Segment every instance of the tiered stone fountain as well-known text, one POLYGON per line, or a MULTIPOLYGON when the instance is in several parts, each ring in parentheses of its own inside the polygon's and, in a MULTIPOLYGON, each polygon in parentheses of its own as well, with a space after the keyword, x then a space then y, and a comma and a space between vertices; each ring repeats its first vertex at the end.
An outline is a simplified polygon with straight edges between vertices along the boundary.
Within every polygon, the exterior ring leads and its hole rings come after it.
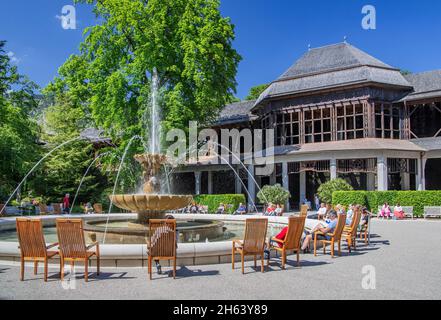
POLYGON ((162 166, 167 162, 166 156, 162 154, 139 154, 134 157, 143 167, 143 177, 144 181, 143 190, 144 194, 127 194, 110 196, 110 199, 115 206, 138 214, 137 223, 146 224, 150 218, 163 218, 166 212, 183 208, 189 205, 192 200, 192 196, 188 195, 180 195, 160 194, 161 187, 158 175, 162 166))

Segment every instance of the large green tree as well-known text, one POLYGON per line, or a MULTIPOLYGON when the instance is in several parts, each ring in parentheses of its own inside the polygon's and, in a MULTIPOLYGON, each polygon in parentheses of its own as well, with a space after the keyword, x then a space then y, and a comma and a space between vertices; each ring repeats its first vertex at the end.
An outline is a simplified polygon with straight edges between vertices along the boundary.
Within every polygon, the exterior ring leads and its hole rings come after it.
POLYGON ((91 115, 97 125, 107 130, 117 144, 123 147, 128 138, 135 134, 144 134, 148 127, 143 119, 149 119, 147 105, 150 98, 151 77, 154 67, 158 72, 161 88, 162 125, 164 129, 175 128, 187 129, 189 120, 195 120, 206 125, 215 118, 220 110, 231 98, 236 86, 235 77, 240 56, 232 46, 234 35, 234 29, 229 19, 221 16, 219 9, 219 0, 80 0, 80 2, 92 4, 101 24, 85 29, 85 39, 80 46, 80 54, 71 56, 59 70, 59 75, 50 86, 50 90, 56 93, 67 92, 71 99, 85 108, 86 113, 91 115))
POLYGON ((5 51, 5 41, 0 41, 0 200, 6 199, 30 168, 39 155, 38 137, 39 129, 37 123, 29 116, 36 108, 38 104, 35 93, 37 86, 31 81, 24 76, 19 74, 16 66, 11 63, 9 55, 5 51))

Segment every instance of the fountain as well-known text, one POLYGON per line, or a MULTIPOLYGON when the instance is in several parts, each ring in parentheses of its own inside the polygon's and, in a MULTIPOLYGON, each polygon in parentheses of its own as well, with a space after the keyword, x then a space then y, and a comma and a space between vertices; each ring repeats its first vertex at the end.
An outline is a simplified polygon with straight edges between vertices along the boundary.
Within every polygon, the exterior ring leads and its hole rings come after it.
POLYGON ((144 181, 143 188, 144 193, 138 194, 110 195, 110 199, 113 204, 122 209, 138 213, 137 223, 146 224, 150 218, 163 218, 166 212, 183 208, 190 204, 192 200, 192 195, 180 195, 160 194, 161 189, 160 180, 157 176, 161 168, 167 161, 166 156, 161 154, 139 154, 134 157, 143 166, 143 177, 144 181))
POLYGON ((190 204, 192 200, 192 196, 186 195, 179 195, 161 194, 161 185, 158 176, 163 165, 167 163, 167 159, 165 155, 159 153, 160 143, 158 128, 160 128, 158 103, 159 81, 156 68, 154 68, 152 74, 152 81, 150 105, 150 122, 149 135, 150 148, 149 153, 134 155, 135 160, 140 163, 143 169, 143 193, 135 194, 111 195, 110 198, 111 202, 118 207, 138 214, 137 223, 146 224, 150 218, 163 218, 166 212, 183 208, 190 204))

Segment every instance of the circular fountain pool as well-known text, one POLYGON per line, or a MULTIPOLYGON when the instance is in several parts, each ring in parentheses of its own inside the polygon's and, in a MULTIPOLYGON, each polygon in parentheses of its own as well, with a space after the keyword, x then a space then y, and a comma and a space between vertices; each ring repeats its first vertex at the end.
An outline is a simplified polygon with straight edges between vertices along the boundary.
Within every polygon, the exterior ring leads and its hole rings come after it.
MULTIPOLYGON (((111 220, 107 223, 106 218, 92 221, 84 221, 84 227, 86 235, 86 242, 92 242, 96 241, 103 243, 105 233, 105 244, 145 244, 148 237, 148 226, 136 223, 136 219, 115 219, 111 220)), ((210 220, 188 219, 189 220, 177 219, 177 230, 179 233, 178 243, 187 243, 218 242, 243 238, 245 225, 240 221, 228 221, 210 220)), ((45 239, 47 243, 57 242, 56 228, 49 226, 44 228, 45 239)), ((18 241, 15 230, 0 232, 0 241, 14 242, 18 241)), ((282 229, 283 225, 277 225, 269 224, 268 229, 268 236, 273 236, 282 229)))

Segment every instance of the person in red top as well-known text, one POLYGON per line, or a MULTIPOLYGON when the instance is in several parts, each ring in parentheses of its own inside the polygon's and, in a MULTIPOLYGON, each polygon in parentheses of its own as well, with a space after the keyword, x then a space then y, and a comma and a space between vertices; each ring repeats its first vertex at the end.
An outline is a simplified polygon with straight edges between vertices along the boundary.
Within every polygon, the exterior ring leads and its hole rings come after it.
MULTIPOLYGON (((278 239, 279 240, 283 240, 281 241, 285 240, 286 234, 287 236, 288 228, 287 226, 283 228, 274 238, 278 239)), ((280 248, 284 246, 281 243, 277 242, 280 248)))
POLYGON ((67 214, 69 213, 70 205, 70 196, 68 192, 63 199, 63 211, 66 215, 67 214))

